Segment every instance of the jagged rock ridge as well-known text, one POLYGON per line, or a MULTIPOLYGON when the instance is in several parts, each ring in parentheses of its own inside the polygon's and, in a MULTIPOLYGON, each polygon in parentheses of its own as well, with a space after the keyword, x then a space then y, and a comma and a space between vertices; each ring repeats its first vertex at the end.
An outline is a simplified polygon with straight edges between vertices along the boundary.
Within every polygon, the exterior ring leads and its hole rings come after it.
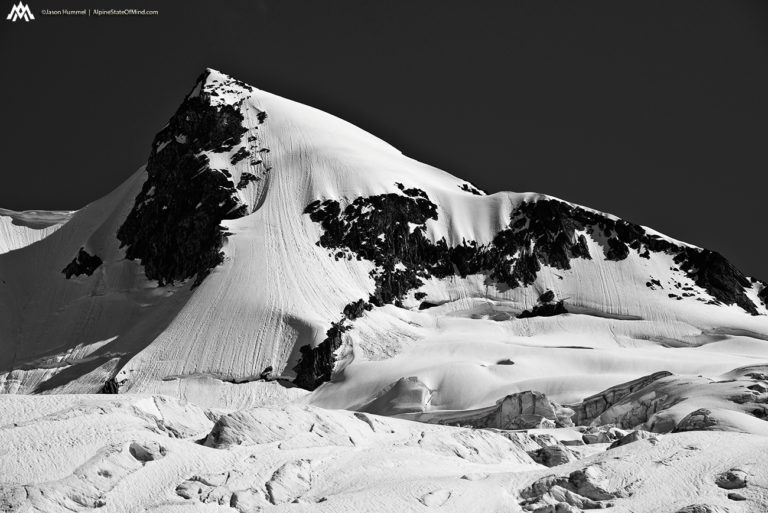
MULTIPOLYGON (((646 230, 639 225, 553 199, 523 202, 512 214, 507 228, 499 232, 490 244, 481 245, 471 240, 451 247, 444 238, 434 242, 426 236, 426 221, 438 219, 438 208, 425 191, 395 183, 400 192, 354 199, 343 210, 339 201, 330 199, 313 201, 304 209, 311 219, 322 226, 323 232, 317 244, 332 251, 333 258, 362 259, 370 261, 377 267, 370 273, 376 285, 367 302, 375 306, 390 304, 402 307, 403 296, 423 285, 425 279, 432 277, 443 278, 454 275, 485 274, 489 281, 515 288, 533 283, 543 266, 564 270, 570 269, 572 259, 592 259, 586 239, 587 234, 601 246, 606 260, 622 261, 634 250, 640 258, 651 259, 651 253, 671 254, 681 270, 713 298, 695 297, 700 301, 739 306, 752 315, 758 315, 757 307, 744 290, 751 285, 750 280, 718 253, 673 242, 646 230)), ((334 363, 333 353, 341 346, 343 334, 357 316, 346 316, 328 330, 326 339, 315 348, 302 348, 302 359, 296 367, 297 383, 312 389, 330 377, 334 363)), ((548 301, 520 314, 520 318, 567 313, 564 301, 552 303, 548 301)), ((693 292, 685 292, 685 297, 694 297, 693 292)))
MULTIPOLYGON (((209 157, 203 152, 224 153, 239 144, 246 130, 239 104, 218 103, 211 100, 220 93, 215 89, 205 89, 206 80, 210 72, 206 71, 198 79, 193 92, 189 94, 166 126, 155 138, 146 168, 147 178, 131 212, 118 232, 117 237, 126 249, 126 258, 140 259, 147 277, 157 281, 162 285, 193 278, 198 285, 211 270, 223 260, 222 248, 225 231, 220 225, 222 220, 237 218, 247 214, 247 208, 236 196, 236 187, 227 169, 211 169, 209 157)), ((239 82, 238 86, 249 91, 253 88, 239 82)), ((247 156, 237 152, 238 158, 247 156)))

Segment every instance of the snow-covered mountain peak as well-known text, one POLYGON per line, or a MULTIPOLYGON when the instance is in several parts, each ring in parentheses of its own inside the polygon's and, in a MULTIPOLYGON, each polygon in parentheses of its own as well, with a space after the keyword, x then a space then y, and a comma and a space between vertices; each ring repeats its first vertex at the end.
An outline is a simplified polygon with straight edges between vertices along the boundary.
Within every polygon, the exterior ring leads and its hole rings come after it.
POLYGON ((195 85, 187 98, 199 97, 203 97, 205 101, 215 106, 222 105, 234 105, 242 101, 246 98, 254 91, 253 87, 243 82, 211 68, 207 68, 198 78, 195 85))
MULTIPOLYGON (((168 394, 210 403, 250 401, 266 368, 314 392, 312 402, 337 407, 359 407, 388 391, 386 398, 418 389, 423 410, 487 406, 532 379, 536 365, 497 369, 495 361, 525 361, 503 353, 508 342, 539 345, 566 338, 560 345, 598 348, 589 366, 570 369, 582 388, 565 391, 555 375, 536 387, 562 401, 574 401, 626 380, 663 370, 711 370, 701 357, 670 367, 654 354, 634 361, 631 371, 619 370, 618 362, 636 356, 628 348, 696 346, 723 336, 768 336, 766 285, 746 277, 719 254, 691 246, 625 220, 539 193, 485 193, 465 180, 413 160, 371 134, 329 114, 251 87, 216 70, 205 70, 153 143, 147 164, 111 194, 78 211, 62 228, 33 245, 0 256, 5 283, 0 288, 0 341, 8 346, 0 358, 0 386, 9 391, 136 391, 168 394), (475 380, 474 393, 459 392, 466 379, 475 380), (596 368, 614 369, 613 374, 594 374, 596 368), (404 378, 412 387, 391 387, 404 378), (475 349, 485 355, 477 368, 475 349)), ((714 370, 724 372, 748 361, 733 356, 714 370)), ((293 394, 278 386, 268 394, 293 394)))

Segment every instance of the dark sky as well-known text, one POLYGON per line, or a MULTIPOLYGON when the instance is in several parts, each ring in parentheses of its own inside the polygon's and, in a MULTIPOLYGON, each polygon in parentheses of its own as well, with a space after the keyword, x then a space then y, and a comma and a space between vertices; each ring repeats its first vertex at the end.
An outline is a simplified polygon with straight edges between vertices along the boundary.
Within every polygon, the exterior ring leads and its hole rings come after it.
POLYGON ((467 179, 490 192, 503 190, 544 192, 648 225, 679 239, 722 252, 747 273, 768 279, 766 223, 768 194, 768 1, 622 0, 455 2, 444 0, 370 1, 261 1, 246 0, 165 2, 142 0, 30 0, 36 21, 11 23, 4 20, 13 0, 0 0, 0 69, 2 181, 0 207, 16 209, 76 209, 110 191, 146 160, 152 140, 205 67, 214 67, 256 86, 333 113, 392 143, 406 154, 467 179), (112 8, 157 8, 159 17, 40 17, 40 9, 112 8))

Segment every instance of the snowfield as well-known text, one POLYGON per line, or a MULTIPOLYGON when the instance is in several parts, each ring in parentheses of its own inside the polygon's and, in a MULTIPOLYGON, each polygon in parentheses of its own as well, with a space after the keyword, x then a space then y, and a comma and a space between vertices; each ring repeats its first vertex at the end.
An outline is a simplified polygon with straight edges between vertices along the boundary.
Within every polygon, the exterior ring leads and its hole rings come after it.
MULTIPOLYGON (((229 414, 200 408, 165 397, 128 394, 117 396, 71 395, 30 397, 0 396, 4 417, 0 442, 0 511, 84 511, 95 507, 104 512, 266 511, 426 511, 432 507, 442 511, 516 512, 529 504, 578 504, 610 508, 615 512, 674 512, 696 503, 725 508, 717 511, 764 512, 768 479, 764 458, 768 448, 768 438, 737 433, 702 431, 663 435, 612 449, 601 443, 598 451, 549 469, 535 462, 528 453, 556 443, 545 435, 427 425, 368 414, 292 406, 248 409, 229 414), (744 474, 746 487, 729 489, 718 485, 718 477, 733 468, 744 474), (728 500, 727 493, 741 493, 747 501, 728 500)), ((570 446, 576 455, 596 446, 570 446)))
POLYGON ((387 143, 331 115, 254 88, 214 70, 206 70, 153 144, 149 162, 111 193, 75 212, 0 212, 0 511, 352 511, 480 511, 562 513, 608 507, 617 512, 768 512, 768 284, 742 274, 722 257, 600 212, 537 193, 483 193, 464 180, 408 158, 387 143))

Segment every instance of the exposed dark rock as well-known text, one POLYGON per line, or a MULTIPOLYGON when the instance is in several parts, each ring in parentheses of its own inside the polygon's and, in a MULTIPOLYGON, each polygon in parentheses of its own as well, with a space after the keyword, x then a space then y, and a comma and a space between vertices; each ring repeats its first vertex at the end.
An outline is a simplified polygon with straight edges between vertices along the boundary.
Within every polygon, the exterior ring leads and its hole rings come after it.
POLYGON ((752 286, 746 276, 737 269, 720 254, 711 250, 683 247, 675 258, 675 263, 680 264, 680 269, 686 272, 698 286, 704 289, 718 301, 727 305, 736 304, 749 313, 754 315, 758 313, 756 307, 746 294, 743 288, 752 286))
POLYGON ((549 303, 540 305, 536 305, 530 310, 525 310, 518 315, 517 318, 546 317, 568 313, 564 306, 563 300, 553 303, 549 303))
POLYGON ((496 365, 514 365, 515 362, 510 359, 506 358, 507 359, 502 359, 496 362, 496 365))
POLYGON ((262 371, 260 375, 260 379, 266 381, 271 381, 275 379, 275 377, 273 374, 273 368, 272 366, 268 366, 262 371))
POLYGON ((732 492, 727 494, 727 496, 730 500, 737 501, 746 501, 747 499, 745 496, 737 492, 732 492))
POLYGON ((458 186, 461 190, 462 190, 470 193, 474 195, 485 195, 485 193, 480 190, 472 185, 468 183, 464 183, 458 186))
POLYGON ((257 176, 249 172, 242 173, 237 185, 237 189, 242 189, 246 187, 249 183, 260 180, 257 176))
POLYGON ((720 256, 714 258, 712 252, 676 245, 654 234, 650 235, 640 226, 552 199, 524 202, 513 212, 508 228, 499 232, 490 244, 479 246, 476 241, 467 241, 450 248, 444 239, 435 242, 427 240, 425 222, 438 219, 437 207, 424 191, 396 183, 402 194, 388 194, 357 198, 343 210, 336 200, 314 201, 305 210, 312 220, 321 224, 325 230, 318 244, 333 250, 346 250, 377 265, 373 278, 377 281, 377 291, 369 301, 377 306, 398 301, 410 290, 423 284, 421 278, 429 276, 441 277, 485 273, 492 279, 513 288, 533 283, 543 264, 562 270, 571 269, 570 261, 575 258, 591 259, 585 236, 576 232, 584 230, 604 245, 604 253, 608 260, 624 260, 631 249, 639 252, 658 251, 676 254, 676 262, 704 288, 725 304, 738 304, 748 311, 754 311, 754 306, 744 294, 743 287, 746 279, 720 256), (714 268, 700 271, 700 264, 712 261, 714 268), (393 267, 399 263, 406 269, 397 271, 393 267))
POLYGON ((539 296, 538 301, 541 303, 549 303, 553 301, 555 297, 555 293, 551 290, 547 290, 539 296))
POLYGON ((326 333, 326 337, 315 349, 307 345, 300 347, 301 356, 298 363, 293 369, 297 375, 294 381, 296 385, 309 390, 313 390, 322 383, 330 380, 335 362, 334 353, 343 343, 342 334, 352 328, 348 323, 362 316, 374 307, 369 303, 361 299, 345 306, 342 319, 338 322, 334 322, 326 333))
POLYGON ((629 249, 627 245, 623 242, 617 238, 613 237, 607 240, 608 247, 605 254, 607 260, 618 261, 626 259, 629 254, 629 249))
MULTIPOLYGON (((211 169, 208 158, 201 152, 227 152, 239 143, 246 129, 243 125, 244 119, 237 105, 212 105, 209 92, 198 86, 199 94, 188 96, 163 130, 156 136, 146 169, 147 179, 136 199, 134 207, 119 230, 117 236, 129 259, 140 259, 147 277, 157 281, 161 286, 194 277, 194 285, 199 284, 212 269, 223 261, 222 247, 225 236, 219 222, 225 219, 237 218, 247 214, 247 209, 236 196, 236 189, 228 173, 211 169)), ((205 72, 198 80, 198 84, 205 82, 209 72, 205 72)))
POLYGON ((763 287, 758 294, 758 296, 761 300, 766 308, 768 308, 768 284, 763 283, 763 287))
POLYGON ((62 271, 62 272, 68 280, 73 276, 78 276, 82 275, 91 276, 96 269, 103 263, 102 259, 96 255, 91 255, 82 247, 78 250, 78 254, 62 271))
POLYGON ((230 161, 232 165, 234 165, 248 157, 251 153, 246 147, 242 147, 232 156, 230 161))
POLYGON ((266 119, 267 119, 267 115, 266 111, 260 111, 257 115, 257 119, 259 123, 259 124, 263 124, 266 119))
POLYGON ((747 484, 748 475, 744 471, 737 469, 731 469, 722 473, 715 477, 715 483, 718 487, 729 490, 745 488, 747 484))
POLYGON ((419 310, 423 310, 439 306, 438 304, 429 302, 430 301, 423 301, 419 306, 419 310))
POLYGON ((334 353, 343 343, 343 333, 352 328, 346 324, 346 318, 341 321, 332 323, 331 327, 326 333, 326 338, 314 348, 308 345, 302 346, 300 350, 301 355, 298 363, 293 369, 297 375, 293 383, 308 390, 313 390, 325 382, 330 380, 335 363, 334 353))
POLYGON ((370 311, 372 309, 372 305, 366 302, 362 299, 346 305, 343 311, 344 316, 351 321, 356 319, 362 316, 366 311, 370 311))
POLYGON ((646 284, 647 287, 652 289, 657 288, 663 288, 663 287, 660 281, 656 279, 651 278, 646 284))
MULTIPOLYGON (((424 236, 426 220, 437 219, 437 206, 427 198, 425 193, 417 189, 407 189, 399 183, 402 194, 387 194, 365 198, 357 198, 342 211, 340 204, 333 200, 311 202, 305 211, 313 221, 321 223, 325 231, 317 244, 335 251, 349 250, 359 257, 374 262, 377 267, 372 274, 376 284, 374 292, 368 301, 377 306, 398 302, 411 290, 424 284, 419 277, 427 274, 430 267, 438 266, 438 247, 424 236), (398 263, 403 265, 396 269, 398 263)), ((444 240, 440 249, 447 250, 444 240)))
MULTIPOLYGON (((425 191, 397 182, 399 192, 356 198, 343 209, 339 201, 330 199, 313 201, 304 210, 311 220, 322 225, 323 232, 317 244, 330 250, 334 258, 355 258, 371 261, 375 266, 371 274, 376 287, 367 302, 374 306, 392 304, 402 307, 402 300, 409 292, 422 286, 426 277, 443 278, 454 275, 485 274, 488 279, 512 288, 533 284, 543 264, 563 271, 570 269, 573 258, 592 259, 583 231, 589 234, 602 246, 607 260, 624 260, 631 250, 647 255, 651 251, 675 254, 676 262, 704 288, 727 304, 738 304, 751 313, 757 310, 746 296, 737 271, 724 260, 713 259, 716 268, 702 271, 698 262, 713 257, 701 256, 704 251, 676 245, 654 234, 648 234, 641 226, 552 199, 545 198, 521 203, 511 216, 509 227, 499 232, 489 244, 480 245, 475 241, 465 241, 450 248, 444 238, 434 242, 426 237, 426 221, 438 219, 438 210, 425 191)), ((567 313, 563 301, 551 303, 552 298, 517 316, 521 318, 567 313)), ((430 307, 431 303, 423 302, 419 309, 430 307)), ((660 283, 654 279, 649 286, 660 283)))
POLYGON ((99 393, 106 394, 118 394, 120 386, 125 382, 123 381, 119 382, 113 377, 106 380, 99 393))

